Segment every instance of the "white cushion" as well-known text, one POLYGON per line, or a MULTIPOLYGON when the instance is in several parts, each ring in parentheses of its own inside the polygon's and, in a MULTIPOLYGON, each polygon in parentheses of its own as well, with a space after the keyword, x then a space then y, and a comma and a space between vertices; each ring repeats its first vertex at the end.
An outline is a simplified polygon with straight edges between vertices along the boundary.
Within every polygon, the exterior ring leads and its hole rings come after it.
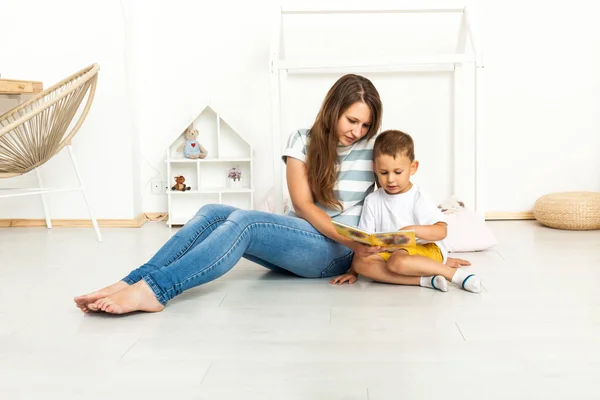
POLYGON ((449 252, 464 252, 479 251, 487 249, 497 244, 496 240, 491 230, 486 226, 484 217, 473 211, 466 209, 464 203, 455 196, 452 196, 438 206, 445 215, 448 223, 448 230, 445 242, 449 252))
POLYGON ((487 249, 497 244, 495 237, 489 227, 486 226, 484 218, 474 211, 463 209, 462 210, 446 214, 448 225, 448 230, 445 242, 449 252, 464 252, 479 251, 487 249))

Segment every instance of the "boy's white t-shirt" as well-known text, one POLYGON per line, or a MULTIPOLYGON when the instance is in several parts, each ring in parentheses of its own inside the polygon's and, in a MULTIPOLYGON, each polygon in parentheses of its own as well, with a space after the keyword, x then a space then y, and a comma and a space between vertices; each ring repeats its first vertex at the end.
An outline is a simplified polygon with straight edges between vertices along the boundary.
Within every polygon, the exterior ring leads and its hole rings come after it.
MULTIPOLYGON (((442 222, 447 223, 445 216, 437 207, 427 194, 417 185, 413 184, 412 188, 407 192, 399 194, 388 194, 382 187, 367 196, 365 200, 359 224, 359 228, 373 233, 378 232, 389 232, 399 230, 406 226, 415 225, 432 225, 438 222, 442 222)), ((443 257, 443 262, 446 263, 448 252, 443 239, 435 242, 441 250, 443 257)), ((428 241, 421 239, 417 239, 417 243, 422 244, 428 243, 428 241)))

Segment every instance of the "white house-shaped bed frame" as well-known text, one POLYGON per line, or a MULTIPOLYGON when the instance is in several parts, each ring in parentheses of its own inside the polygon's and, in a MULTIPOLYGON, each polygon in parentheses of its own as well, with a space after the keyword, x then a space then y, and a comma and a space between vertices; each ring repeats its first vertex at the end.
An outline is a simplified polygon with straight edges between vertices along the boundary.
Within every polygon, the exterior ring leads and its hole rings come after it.
POLYGON ((274 152, 274 181, 276 201, 276 212, 281 213, 283 209, 283 197, 287 190, 284 186, 283 165, 281 158, 284 143, 281 136, 290 132, 282 132, 280 91, 281 79, 290 74, 300 74, 326 72, 357 72, 373 72, 382 71, 398 73, 414 71, 453 71, 454 103, 466 100, 473 105, 460 110, 454 105, 453 147, 452 184, 452 192, 481 214, 485 213, 483 194, 483 179, 482 175, 483 145, 481 133, 480 105, 482 86, 481 78, 483 65, 482 58, 474 32, 472 14, 465 6, 445 7, 403 7, 360 9, 350 7, 333 9, 321 8, 281 8, 277 16, 277 26, 271 47, 270 61, 271 130, 274 152), (316 59, 286 60, 284 49, 285 44, 283 32, 285 15, 310 15, 379 14, 431 14, 435 13, 462 14, 456 51, 449 54, 399 55, 395 54, 379 59, 350 59, 340 61, 339 57, 332 59, 316 59), (458 67, 471 65, 467 79, 471 79, 469 91, 459 86, 465 79, 464 71, 458 67), (456 134, 463 129, 460 123, 461 117, 470 122, 473 131, 466 135, 456 134))

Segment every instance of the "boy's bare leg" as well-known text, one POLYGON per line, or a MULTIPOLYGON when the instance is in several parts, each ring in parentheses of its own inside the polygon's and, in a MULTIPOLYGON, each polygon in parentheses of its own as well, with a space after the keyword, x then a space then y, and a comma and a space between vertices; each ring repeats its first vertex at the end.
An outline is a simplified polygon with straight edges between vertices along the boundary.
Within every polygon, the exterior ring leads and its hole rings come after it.
POLYGON ((352 265, 356 273, 377 282, 404 285, 409 285, 420 286, 420 278, 415 276, 407 276, 398 274, 393 272, 388 268, 387 263, 380 255, 375 254, 364 258, 354 257, 352 265))
POLYGON ((395 251, 388 260, 387 266, 391 271, 401 275, 414 276, 428 276, 441 275, 449 281, 451 281, 453 276, 457 269, 448 266, 421 255, 410 255, 404 251, 395 251))
POLYGON ((397 251, 392 254, 388 261, 387 266, 391 271, 401 275, 410 276, 430 276, 441 275, 447 280, 452 282, 460 286, 464 289, 471 292, 479 293, 481 289, 481 284, 479 279, 476 275, 467 273, 459 269, 448 266, 421 255, 409 255, 404 251, 397 251))

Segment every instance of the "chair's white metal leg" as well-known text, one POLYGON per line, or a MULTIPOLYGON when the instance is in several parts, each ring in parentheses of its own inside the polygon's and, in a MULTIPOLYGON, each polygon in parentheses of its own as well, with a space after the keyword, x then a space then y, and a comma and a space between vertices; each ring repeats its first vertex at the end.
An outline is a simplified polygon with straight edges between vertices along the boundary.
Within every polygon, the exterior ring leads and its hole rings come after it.
POLYGON ((71 158, 72 163, 78 179, 80 186, 80 190, 82 191, 91 219, 99 241, 102 242, 102 236, 96 219, 88 198, 83 184, 74 153, 71 145, 67 145, 68 150, 71 158))
MULTIPOLYGON (((41 198, 47 226, 48 229, 52 229, 52 225, 49 212, 45 194, 41 192, 41 198)), ((39 167, 34 170, 34 172, 37 178, 38 184, 40 189, 45 189, 45 188, 41 174, 41 168, 39 167)))

